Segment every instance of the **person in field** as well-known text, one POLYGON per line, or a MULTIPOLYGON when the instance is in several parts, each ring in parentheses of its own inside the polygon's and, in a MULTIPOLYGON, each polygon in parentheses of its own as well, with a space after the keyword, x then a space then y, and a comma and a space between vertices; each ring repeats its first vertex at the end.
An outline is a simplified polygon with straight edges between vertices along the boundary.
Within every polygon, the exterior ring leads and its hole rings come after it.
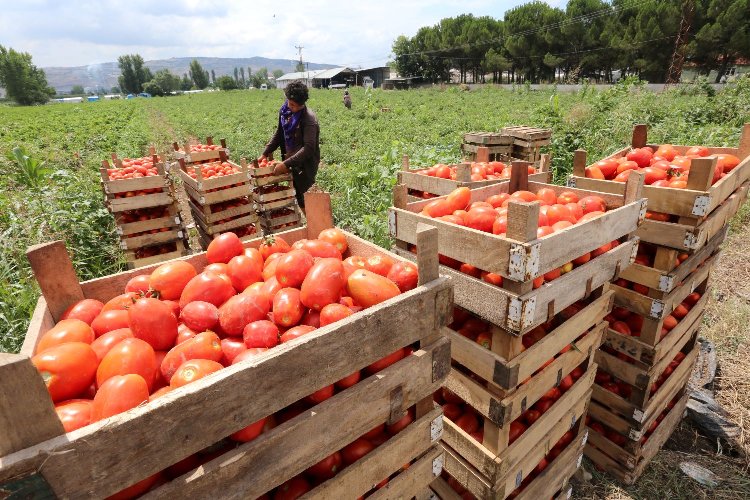
POLYGON ((347 109, 351 109, 352 105, 351 97, 349 94, 348 90, 344 92, 343 101, 344 104, 347 109))
POLYGON ((280 148, 283 161, 275 166, 273 175, 280 175, 291 171, 297 201, 304 213, 304 194, 314 184, 320 160, 319 132, 319 124, 315 113, 305 105, 310 95, 308 89, 304 83, 298 80, 289 83, 284 90, 286 100, 280 109, 278 122, 276 130, 264 150, 261 158, 271 159, 274 151, 280 148))

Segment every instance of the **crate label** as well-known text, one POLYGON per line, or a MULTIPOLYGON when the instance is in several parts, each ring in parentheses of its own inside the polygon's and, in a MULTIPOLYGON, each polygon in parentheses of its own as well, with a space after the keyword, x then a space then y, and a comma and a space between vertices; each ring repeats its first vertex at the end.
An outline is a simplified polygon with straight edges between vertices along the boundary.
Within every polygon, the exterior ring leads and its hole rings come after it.
POLYGON ((535 278, 539 274, 540 256, 540 250, 541 244, 536 244, 531 246, 529 256, 528 254, 526 265, 526 273, 525 280, 530 280, 535 278))
POLYGON ((438 440, 442 437, 443 433, 443 416, 441 415, 436 418, 431 422, 430 429, 430 433, 431 441, 433 442, 438 440))
POLYGON ((441 454, 433 460, 432 468, 432 472, 434 476, 436 476, 440 475, 443 469, 444 465, 444 456, 445 455, 441 454))
POLYGON ((661 276, 659 283, 659 290, 665 292, 671 291, 674 285, 674 276, 661 276))
POLYGON ((179 225, 181 221, 180 217, 178 216, 176 216, 174 220, 175 220, 175 224, 179 225))
POLYGON ((707 213, 711 198, 710 195, 703 195, 696 197, 691 213, 691 214, 697 216, 703 216, 707 215, 707 213))
POLYGON ((568 177, 567 182, 567 187, 575 188, 576 186, 576 181, 575 177, 571 175, 571 176, 568 177))
POLYGON ((527 254, 526 253, 526 248, 524 245, 516 244, 511 244, 510 250, 509 269, 509 278, 515 281, 525 281, 526 261, 527 254))
POLYGON ((698 244, 698 237, 694 234, 690 232, 687 232, 684 239, 683 245, 688 249, 694 249, 698 244))
POLYGON ((658 300, 654 300, 651 305, 650 311, 649 313, 652 318, 661 319, 665 310, 664 302, 658 300))
POLYGON ((643 199, 642 201, 641 199, 641 205, 639 215, 639 222, 641 222, 645 219, 647 211, 647 199, 643 199))
POLYGON ((635 409, 633 412, 633 419, 639 422, 642 422, 645 415, 643 411, 640 409, 635 409))
POLYGON ((516 488, 520 487, 521 484, 523 480, 522 470, 521 472, 520 469, 516 476, 516 479, 515 484, 516 488))

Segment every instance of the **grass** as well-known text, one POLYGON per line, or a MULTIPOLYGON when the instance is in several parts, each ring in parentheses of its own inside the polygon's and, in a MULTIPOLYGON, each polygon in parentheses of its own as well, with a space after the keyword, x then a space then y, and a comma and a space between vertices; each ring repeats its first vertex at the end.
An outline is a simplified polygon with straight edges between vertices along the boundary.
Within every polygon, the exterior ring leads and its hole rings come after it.
MULTIPOLYGON (((556 181, 561 183, 571 168, 574 150, 586 148, 591 158, 601 157, 629 143, 632 125, 647 122, 651 141, 681 144, 737 145, 741 125, 750 119, 750 78, 713 95, 700 87, 684 87, 653 95, 631 80, 605 91, 583 88, 580 92, 557 94, 554 87, 541 91, 508 91, 489 87, 469 92, 449 88, 398 92, 353 90, 353 110, 344 109, 339 91, 312 90, 310 103, 321 123, 322 168, 317 179, 321 187, 332 193, 335 223, 381 245, 389 246, 386 211, 390 204, 391 190, 403 154, 409 154, 413 166, 458 161, 462 133, 471 130, 494 130, 516 123, 553 128, 553 139, 550 149, 556 181)), ((282 96, 280 90, 219 92, 160 99, 118 101, 23 108, 0 106, 0 200, 0 351, 16 352, 20 347, 38 292, 24 254, 28 245, 56 239, 65 240, 81 280, 106 275, 124 268, 111 216, 106 212, 98 179, 99 163, 113 151, 121 157, 143 155, 150 143, 166 154, 172 141, 207 136, 227 139, 233 159, 257 156, 272 133, 282 96), (44 180, 32 188, 13 175, 13 163, 5 154, 22 145, 34 161, 45 162, 44 180)), ((717 397, 743 429, 742 446, 747 447, 750 426, 747 347, 750 312, 750 253, 748 248, 750 209, 746 206, 735 220, 722 263, 713 278, 714 292, 702 334, 716 342, 721 364, 717 397)), ((576 489, 577 498, 750 498, 746 462, 718 452, 713 445, 697 438, 688 425, 683 425, 636 486, 626 488, 597 473, 595 482, 576 489), (677 470, 678 459, 686 456, 710 468, 725 481, 714 491, 698 486, 677 470)))

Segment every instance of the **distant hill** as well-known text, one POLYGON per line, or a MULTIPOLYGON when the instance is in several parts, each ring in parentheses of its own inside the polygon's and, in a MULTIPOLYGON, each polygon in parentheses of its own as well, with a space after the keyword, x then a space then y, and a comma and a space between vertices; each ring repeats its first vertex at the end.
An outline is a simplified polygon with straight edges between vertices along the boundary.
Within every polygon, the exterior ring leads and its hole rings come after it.
MULTIPOLYGON (((253 72, 265 66, 271 74, 276 68, 286 72, 293 72, 297 61, 284 59, 272 59, 261 57, 238 58, 198 57, 181 57, 167 59, 146 61, 145 65, 154 72, 166 68, 180 77, 187 72, 192 59, 197 59, 204 68, 210 72, 213 68, 217 78, 222 75, 233 76, 234 67, 244 67, 246 72, 249 66, 253 72)), ((109 62, 86 66, 70 67, 49 67, 43 68, 46 74, 48 83, 60 93, 65 93, 70 91, 74 85, 82 85, 87 90, 102 87, 108 91, 111 87, 116 86, 120 72, 117 62, 109 62)), ((332 64, 306 63, 310 70, 326 69, 338 67, 332 64)))

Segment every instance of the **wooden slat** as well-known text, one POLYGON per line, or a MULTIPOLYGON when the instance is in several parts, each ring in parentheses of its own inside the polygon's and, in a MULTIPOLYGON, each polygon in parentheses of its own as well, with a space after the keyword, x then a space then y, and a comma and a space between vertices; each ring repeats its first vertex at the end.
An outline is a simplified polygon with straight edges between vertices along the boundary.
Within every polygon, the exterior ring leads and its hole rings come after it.
POLYGON ((313 238, 317 238, 320 233, 324 230, 334 227, 331 205, 331 198, 329 193, 309 191, 304 194, 305 205, 309 214, 315 214, 317 215, 308 219, 307 224, 309 233, 313 238))
POLYGON ((170 193, 162 192, 164 193, 147 194, 124 198, 116 198, 105 201, 107 206, 111 212, 119 212, 168 205, 174 201, 170 193))
POLYGON ((444 460, 444 449, 438 445, 432 448, 429 452, 412 464, 407 470, 400 473, 394 478, 390 480, 386 486, 374 492, 369 498, 374 500, 399 499, 407 500, 415 497, 419 499, 418 495, 428 493, 430 486, 435 480, 440 479, 434 473, 435 468, 438 464, 442 467, 444 460))
POLYGON ((552 494, 563 488, 573 474, 578 468, 585 444, 588 438, 588 434, 584 430, 566 447, 560 455, 548 465, 546 469, 535 478, 521 493, 517 498, 520 500, 536 500, 549 497, 552 494))
POLYGON ((439 440, 439 435, 433 435, 430 428, 434 425, 441 425, 442 413, 441 409, 436 409, 412 423, 398 434, 362 458, 339 473, 333 481, 326 481, 304 496, 304 498, 322 500, 332 498, 340 498, 361 495, 371 490, 375 485, 430 449, 439 440))
POLYGON ((35 245, 28 248, 26 254, 46 302, 48 310, 54 320, 58 321, 66 309, 74 303, 85 298, 79 282, 78 278, 63 241, 59 240, 53 242, 35 245))

